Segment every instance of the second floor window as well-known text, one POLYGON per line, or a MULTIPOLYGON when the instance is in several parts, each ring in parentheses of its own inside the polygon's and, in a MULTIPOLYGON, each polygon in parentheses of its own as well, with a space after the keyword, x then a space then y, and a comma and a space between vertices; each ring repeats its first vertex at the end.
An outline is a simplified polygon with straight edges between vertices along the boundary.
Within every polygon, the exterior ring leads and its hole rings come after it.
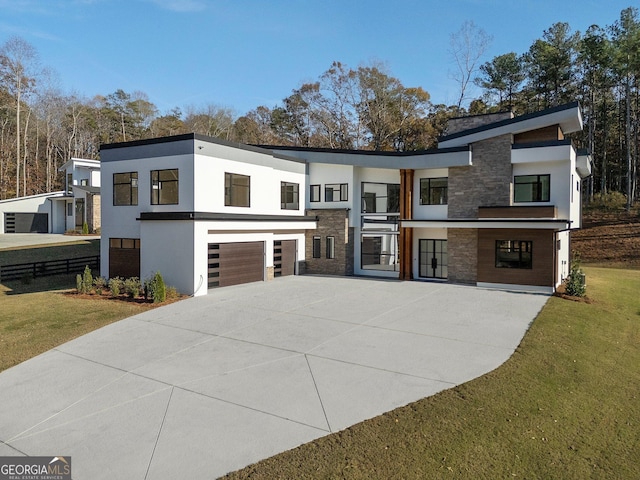
POLYGON ((523 175, 514 177, 514 202, 550 202, 550 177, 549 173, 544 175, 523 175))
POLYGON ((138 205, 138 172, 128 172, 124 173, 113 173, 113 205, 115 206, 138 205))
POLYGON ((165 170, 151 170, 151 205, 159 205, 178 204, 179 195, 178 197, 178 169, 169 169, 165 170))
POLYGON ((446 205, 448 202, 448 180, 445 176, 440 178, 420 178, 420 205, 446 205))
POLYGON ((348 184, 326 184, 325 187, 325 202, 331 202, 348 201, 348 184))
POLYGON ((321 185, 310 185, 310 202, 320 202, 321 200, 321 194, 320 196, 321 189, 321 185))
POLYGON ((225 206, 250 207, 250 176, 230 173, 225 173, 225 206))
POLYGON ((400 184, 370 183, 362 182, 362 213, 399 213, 400 193, 400 184))
POLYGON ((299 184, 286 182, 281 182, 281 209, 286 210, 299 210, 299 184))

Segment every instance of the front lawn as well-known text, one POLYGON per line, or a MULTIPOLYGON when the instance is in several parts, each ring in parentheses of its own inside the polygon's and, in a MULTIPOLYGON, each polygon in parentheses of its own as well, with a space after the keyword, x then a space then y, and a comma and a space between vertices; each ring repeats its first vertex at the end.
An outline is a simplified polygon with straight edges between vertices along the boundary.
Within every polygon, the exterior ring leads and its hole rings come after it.
POLYGON ((590 304, 551 298, 535 321, 512 358, 496 370, 480 378, 372 419, 228 475, 227 479, 300 479, 333 478, 368 479, 415 478, 490 479, 521 478, 531 479, 640 478, 640 271, 586 267, 590 304))

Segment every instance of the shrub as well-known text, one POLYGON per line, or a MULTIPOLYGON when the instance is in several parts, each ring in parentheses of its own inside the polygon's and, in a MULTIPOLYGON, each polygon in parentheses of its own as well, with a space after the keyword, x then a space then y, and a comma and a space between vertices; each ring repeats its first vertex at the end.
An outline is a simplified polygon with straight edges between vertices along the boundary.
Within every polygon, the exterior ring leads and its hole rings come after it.
POLYGON ((126 279, 123 283, 124 291, 129 298, 133 298, 137 297, 140 293, 141 287, 141 283, 138 277, 131 277, 126 279))
POLYGON ((93 285, 93 277, 91 271, 91 270, 88 265, 86 265, 82 277, 82 293, 87 294, 91 293, 91 292, 93 285))
POLYGON ((82 226, 82 233, 83 235, 87 235, 89 234, 89 230, 88 225, 85 221, 82 226))
POLYGON ((565 282, 565 290, 567 295, 578 297, 583 297, 586 293, 586 288, 585 275, 580 266, 579 258, 576 256, 571 263, 570 275, 565 282))
POLYGON ((598 193, 594 194, 593 199, 587 206, 588 209, 611 211, 612 210, 619 210, 625 208, 626 204, 626 195, 620 192, 614 191, 613 192, 603 193, 598 193))
POLYGON ((169 299, 177 299, 179 296, 176 287, 171 286, 167 286, 166 289, 166 298, 169 299))
POLYGON ((144 283, 144 293, 145 299, 152 299, 153 303, 160 303, 165 301, 167 296, 166 287, 162 276, 160 272, 156 272, 156 273, 151 279, 147 279, 144 283))
POLYGON ((101 295, 103 291, 107 286, 107 281, 104 277, 100 276, 94 279, 93 283, 97 294, 101 295))
POLYGON ((82 293, 83 291, 83 278, 81 274, 77 274, 76 277, 76 285, 77 293, 82 293))
POLYGON ((122 290, 123 286, 123 282, 121 278, 117 277, 114 277, 109 280, 108 285, 112 296, 118 296, 122 290))

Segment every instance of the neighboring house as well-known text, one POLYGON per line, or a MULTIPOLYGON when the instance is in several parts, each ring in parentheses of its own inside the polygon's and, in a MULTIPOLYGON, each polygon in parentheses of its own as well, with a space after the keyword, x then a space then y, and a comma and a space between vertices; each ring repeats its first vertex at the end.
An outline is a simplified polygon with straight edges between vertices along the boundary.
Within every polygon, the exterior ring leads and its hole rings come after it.
POLYGON ((90 231, 97 231, 100 227, 100 162, 96 160, 89 160, 72 158, 58 169, 65 173, 66 185, 66 190, 62 191, 4 200, 0 201, 0 233, 63 233, 69 230, 82 230, 83 223, 87 223, 90 231))
POLYGON ((404 153, 277 147, 248 147, 192 135, 102 146, 103 183, 108 191, 121 191, 125 203, 135 196, 137 202, 125 207, 119 199, 106 199, 103 211, 102 271, 113 275, 162 272, 181 292, 198 295, 206 293, 207 267, 210 287, 228 284, 214 280, 221 262, 260 262, 259 248, 263 250, 262 273, 247 280, 267 279, 274 262, 276 224, 284 214, 297 217, 281 238, 295 239, 297 272, 335 275, 365 275, 392 278, 441 281, 552 292, 569 273, 571 229, 580 228, 581 180, 591 173, 591 158, 584 152, 578 152, 564 135, 583 129, 579 105, 575 103, 516 118, 506 113, 452 119, 438 149, 404 153), (227 198, 237 182, 244 182, 245 207, 228 206, 227 198), (175 191, 168 206, 157 202, 158 190, 164 189, 163 175, 175 191), (254 237, 262 243, 251 256, 228 244, 249 242, 254 237), (297 210, 289 211, 283 208, 295 190, 297 210), (142 188, 138 205, 138 178, 142 188))

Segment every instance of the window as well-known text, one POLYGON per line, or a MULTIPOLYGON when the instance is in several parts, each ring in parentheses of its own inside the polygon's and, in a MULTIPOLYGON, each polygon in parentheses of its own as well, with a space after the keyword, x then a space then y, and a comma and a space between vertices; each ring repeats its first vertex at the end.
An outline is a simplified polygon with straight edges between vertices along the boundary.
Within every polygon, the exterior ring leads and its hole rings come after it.
POLYGON ((250 176, 230 173, 225 173, 225 206, 250 207, 250 176))
POLYGON ((74 213, 74 206, 72 202, 68 202, 70 203, 67 203, 67 216, 72 217, 74 213))
POLYGON ((313 245, 312 243, 313 251, 313 258, 321 258, 321 237, 319 236, 314 236, 313 239, 313 245))
POLYGON ((138 205, 138 172, 128 172, 126 173, 113 173, 113 206, 132 205, 138 205))
POLYGON ((83 186, 88 186, 88 179, 81 179, 80 181, 80 185, 83 186))
POLYGON ((496 268, 509 268, 532 269, 532 241, 508 240, 496 240, 496 259, 495 264, 496 268))
POLYGON ((281 209, 286 210, 299 210, 299 184, 295 183, 281 182, 281 209))
POLYGON ((545 175, 523 175, 514 177, 514 202, 550 202, 550 174, 545 175))
POLYGON ((326 258, 329 259, 334 259, 335 257, 335 237, 333 236, 327 236, 326 239, 326 258))
POLYGON ((399 213, 400 185, 398 184, 370 183, 362 182, 362 213, 399 213))
POLYGON ((68 173, 67 176, 67 193, 71 194, 73 192, 72 188, 73 184, 73 175, 72 173, 68 173))
POLYGON ((320 194, 321 189, 321 185, 310 185, 310 202, 319 202, 321 201, 320 194))
POLYGON ((424 178, 420 179, 420 205, 446 205, 448 202, 448 177, 442 177, 440 178, 424 178))
POLYGON ((325 201, 329 202, 348 201, 348 184, 326 184, 325 187, 325 201))
POLYGON ((178 169, 169 169, 165 170, 151 170, 151 205, 159 205, 178 204, 178 169))

